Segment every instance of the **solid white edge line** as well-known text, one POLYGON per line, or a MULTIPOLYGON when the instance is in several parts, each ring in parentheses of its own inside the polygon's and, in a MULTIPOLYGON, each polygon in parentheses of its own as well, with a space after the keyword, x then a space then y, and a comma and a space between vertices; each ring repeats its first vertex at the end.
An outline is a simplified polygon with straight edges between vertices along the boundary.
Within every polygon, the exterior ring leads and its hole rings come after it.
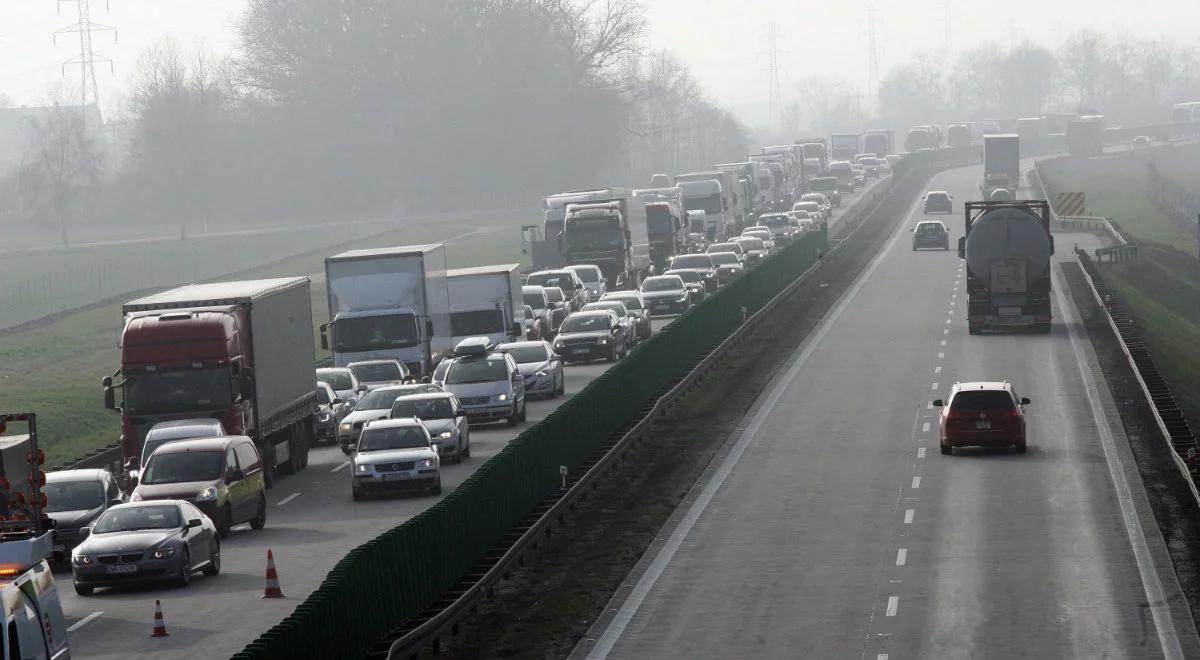
POLYGON ((79 621, 67 628, 67 633, 73 633, 83 628, 104 614, 102 611, 97 611, 88 615, 79 621))
POLYGON ((879 655, 878 653, 876 660, 888 660, 889 656, 888 654, 884 653, 880 653, 879 655))
POLYGON ((347 460, 331 469, 330 472, 335 473, 349 466, 351 462, 347 460))
POLYGON ((898 596, 890 596, 888 599, 885 616, 890 617, 895 617, 898 611, 898 596))
POLYGON ((907 548, 899 548, 897 552, 896 566, 905 566, 907 562, 907 548))
POLYGON ((301 492, 296 492, 287 496, 278 502, 277 501, 276 506, 281 506, 285 505, 300 496, 301 492))
POLYGON ((773 386, 750 422, 742 432, 727 455, 638 580, 586 657, 589 660, 605 660, 630 622, 713 498, 735 467, 756 434, 822 341, 860 292, 873 273, 893 249, 905 231, 908 219, 912 216, 919 198, 909 208, 904 221, 898 222, 892 236, 861 272, 833 310, 822 319, 818 327, 785 373, 773 386))
POLYGON ((938 374, 942 372, 942 366, 936 366, 933 373, 938 374))
POLYGON ((1166 597, 1135 509, 1129 484, 1124 473, 1124 467, 1117 451, 1112 431, 1102 410, 1098 387, 1089 369, 1078 333, 1069 328, 1077 323, 1073 311, 1065 297, 1060 286, 1053 286, 1059 308, 1063 315, 1076 365, 1084 385, 1084 390, 1094 422, 1100 435, 1102 447, 1121 513, 1126 532, 1130 542, 1165 660, 1180 660, 1184 658, 1172 617, 1167 608, 1166 597))

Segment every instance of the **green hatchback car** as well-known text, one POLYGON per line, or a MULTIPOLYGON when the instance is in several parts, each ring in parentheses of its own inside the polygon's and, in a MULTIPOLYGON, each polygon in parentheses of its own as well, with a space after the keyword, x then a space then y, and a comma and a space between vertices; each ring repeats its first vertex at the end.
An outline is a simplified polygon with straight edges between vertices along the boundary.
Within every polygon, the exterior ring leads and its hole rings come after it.
POLYGON ((131 501, 177 499, 191 502, 213 521, 221 538, 226 537, 233 525, 248 521, 253 529, 265 527, 267 511, 266 489, 261 458, 253 441, 244 435, 174 441, 162 446, 153 453, 142 473, 140 482, 131 496, 131 501))

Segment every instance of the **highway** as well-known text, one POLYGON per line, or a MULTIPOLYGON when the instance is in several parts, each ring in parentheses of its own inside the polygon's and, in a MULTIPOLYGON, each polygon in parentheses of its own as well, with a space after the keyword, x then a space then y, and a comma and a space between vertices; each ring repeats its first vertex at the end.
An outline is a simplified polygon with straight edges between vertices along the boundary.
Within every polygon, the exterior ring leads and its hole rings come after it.
MULTIPOLYGON (((312 450, 307 470, 283 479, 270 492, 267 528, 256 532, 241 524, 222 544, 222 573, 213 579, 197 575, 188 588, 131 587, 99 590, 91 597, 80 597, 73 592, 68 571, 58 573, 58 584, 71 635, 72 657, 89 659, 143 657, 162 659, 227 658, 292 612, 296 605, 320 585, 330 569, 351 549, 430 507, 438 498, 422 496, 352 502, 346 459, 335 446, 312 450), (285 600, 259 600, 264 586, 267 549, 272 550, 285 600), (150 639, 155 599, 161 599, 169 637, 150 639)), ((443 466, 444 494, 454 488, 530 424, 545 417, 566 398, 530 402, 527 424, 514 429, 493 425, 472 427, 472 456, 465 464, 443 466)), ((567 366, 566 397, 575 394, 609 367, 606 363, 567 366)), ((862 194, 845 195, 841 209, 835 209, 835 220, 862 194)), ((654 320, 656 331, 671 320, 670 316, 654 320)))
MULTIPOLYGON (((1055 268, 1054 330, 1049 335, 967 335, 964 272, 955 251, 911 252, 907 232, 922 215, 915 206, 877 257, 803 345, 789 357, 703 480, 698 483, 572 657, 593 659, 862 658, 877 660, 952 658, 1200 658, 1200 647, 1104 381, 1055 268), (928 402, 945 396, 956 380, 1008 380, 1033 401, 1028 410, 1029 454, 971 450, 944 457, 938 451, 937 410, 928 402)), ((946 218, 954 244, 962 233, 961 203, 976 196, 980 166, 942 172, 928 187, 952 192, 956 213, 946 218)), ((1058 261, 1070 259, 1071 245, 1099 246, 1092 234, 1057 234, 1058 261)))

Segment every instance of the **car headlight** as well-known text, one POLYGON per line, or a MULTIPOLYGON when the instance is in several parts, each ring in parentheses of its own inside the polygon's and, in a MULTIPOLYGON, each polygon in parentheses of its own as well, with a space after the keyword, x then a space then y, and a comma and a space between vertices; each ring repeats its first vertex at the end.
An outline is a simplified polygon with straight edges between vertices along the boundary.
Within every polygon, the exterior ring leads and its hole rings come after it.
POLYGON ((130 500, 131 502, 135 502, 142 501, 142 497, 141 493, 136 491, 131 495, 130 500))
POLYGON ((603 337, 598 339, 597 343, 602 345, 607 344, 608 340, 606 340, 608 339, 603 337))
POLYGON ((339 430, 344 431, 351 431, 353 428, 353 423, 344 422, 339 425, 339 430))
POLYGON ((369 464, 364 463, 362 464, 355 464, 355 471, 359 473, 366 473, 371 472, 372 466, 369 464))
POLYGON ((507 394, 500 394, 496 397, 498 401, 507 401, 509 397, 508 396, 507 394))
POLYGON ((175 554, 176 550, 175 548, 159 548, 154 551, 153 555, 155 559, 163 559, 172 557, 175 554))
POLYGON ((91 556, 82 554, 75 554, 72 559, 74 564, 78 566, 90 566, 95 562, 91 556))
POLYGON ((442 432, 436 436, 438 440, 439 439, 449 439, 454 436, 454 432, 448 430, 442 432))
POLYGON ((209 486, 198 493, 195 499, 197 502, 210 501, 217 499, 217 490, 215 486, 209 486))
POLYGON ((433 464, 433 459, 424 459, 416 461, 416 468, 430 468, 433 464))

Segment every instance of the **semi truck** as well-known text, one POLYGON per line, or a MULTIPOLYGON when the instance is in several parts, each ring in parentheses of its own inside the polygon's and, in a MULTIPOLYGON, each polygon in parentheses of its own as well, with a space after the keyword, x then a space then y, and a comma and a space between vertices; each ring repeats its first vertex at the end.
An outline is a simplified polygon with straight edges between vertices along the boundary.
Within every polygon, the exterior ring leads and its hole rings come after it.
MULTIPOLYGON (((704 235, 708 242, 723 242, 732 230, 731 214, 725 211, 724 203, 725 199, 721 181, 713 178, 707 178, 694 181, 680 181, 676 184, 683 190, 685 211, 703 211, 705 226, 704 235)), ((689 219, 689 227, 693 220, 689 219)))
POLYGON ((563 231, 561 235, 562 249, 566 265, 589 264, 599 267, 610 288, 638 288, 643 280, 652 270, 645 198, 619 190, 619 194, 609 199, 567 204, 563 231))
POLYGON ((865 134, 862 141, 862 153, 873 153, 878 157, 882 158, 887 155, 893 153, 893 131, 890 129, 870 129, 865 134))
POLYGON ((1043 200, 969 202, 965 203, 965 232, 958 242, 959 257, 965 261, 967 273, 967 318, 970 335, 996 329, 1026 329, 1044 333, 1051 331, 1051 295, 1050 257, 1054 252, 1054 239, 1050 232, 1050 212, 1048 203, 1043 200))
POLYGON ((683 189, 678 186, 672 187, 634 190, 634 194, 644 198, 646 202, 647 230, 650 246, 651 260, 658 272, 665 270, 673 257, 678 254, 686 253, 688 230, 684 207, 683 189))
POLYGON ((321 346, 332 351, 334 366, 345 366, 352 362, 375 359, 396 359, 404 363, 411 373, 419 377, 431 377, 434 368, 451 349, 450 305, 445 250, 443 243, 353 250, 325 258, 325 267, 329 322, 321 327, 321 346))
MULTIPOLYGON (((575 203, 607 199, 614 196, 616 189, 610 188, 567 191, 548 196, 543 199, 543 229, 541 238, 526 239, 534 271, 558 268, 565 265, 558 237, 562 232, 566 206, 571 203, 575 203)), ((669 180, 668 175, 656 174, 651 180, 669 180)))
POLYGON ((1085 117, 1067 123, 1067 143, 1069 154, 1074 157, 1087 158, 1102 156, 1104 151, 1103 142, 1103 119, 1085 117))
POLYGON ((983 152, 984 176, 981 190, 982 200, 993 200, 999 190, 1007 190, 1007 199, 1015 199, 1020 181, 1020 137, 1014 134, 984 135, 983 152))
MULTIPOLYGON (((738 175, 732 172, 712 169, 676 175, 675 179, 676 185, 707 180, 715 180, 720 184, 721 208, 713 208, 709 205, 695 207, 688 205, 687 209, 698 208, 705 210, 710 221, 724 222, 727 232, 731 232, 744 226, 745 218, 739 213, 740 205, 738 175), (720 214, 720 218, 713 218, 714 214, 720 214)), ((684 185, 685 199, 692 194, 692 189, 684 185)))
POLYGON ((216 418, 230 435, 251 436, 259 450, 268 487, 273 486, 276 472, 290 474, 307 466, 309 445, 315 442, 316 384, 313 355, 314 341, 309 277, 295 277, 185 285, 123 304, 123 327, 120 338, 120 366, 116 373, 102 380, 105 407, 121 413, 121 446, 126 475, 138 468, 145 434, 156 423, 183 419, 216 418))
POLYGON ((853 161, 855 156, 861 153, 861 135, 856 133, 854 134, 832 134, 830 142, 830 160, 840 160, 853 161))
POLYGON ((516 263, 447 270, 446 275, 450 305, 450 346, 455 346, 466 337, 484 336, 489 339, 489 345, 521 340, 524 336, 525 319, 522 289, 521 265, 516 263))

